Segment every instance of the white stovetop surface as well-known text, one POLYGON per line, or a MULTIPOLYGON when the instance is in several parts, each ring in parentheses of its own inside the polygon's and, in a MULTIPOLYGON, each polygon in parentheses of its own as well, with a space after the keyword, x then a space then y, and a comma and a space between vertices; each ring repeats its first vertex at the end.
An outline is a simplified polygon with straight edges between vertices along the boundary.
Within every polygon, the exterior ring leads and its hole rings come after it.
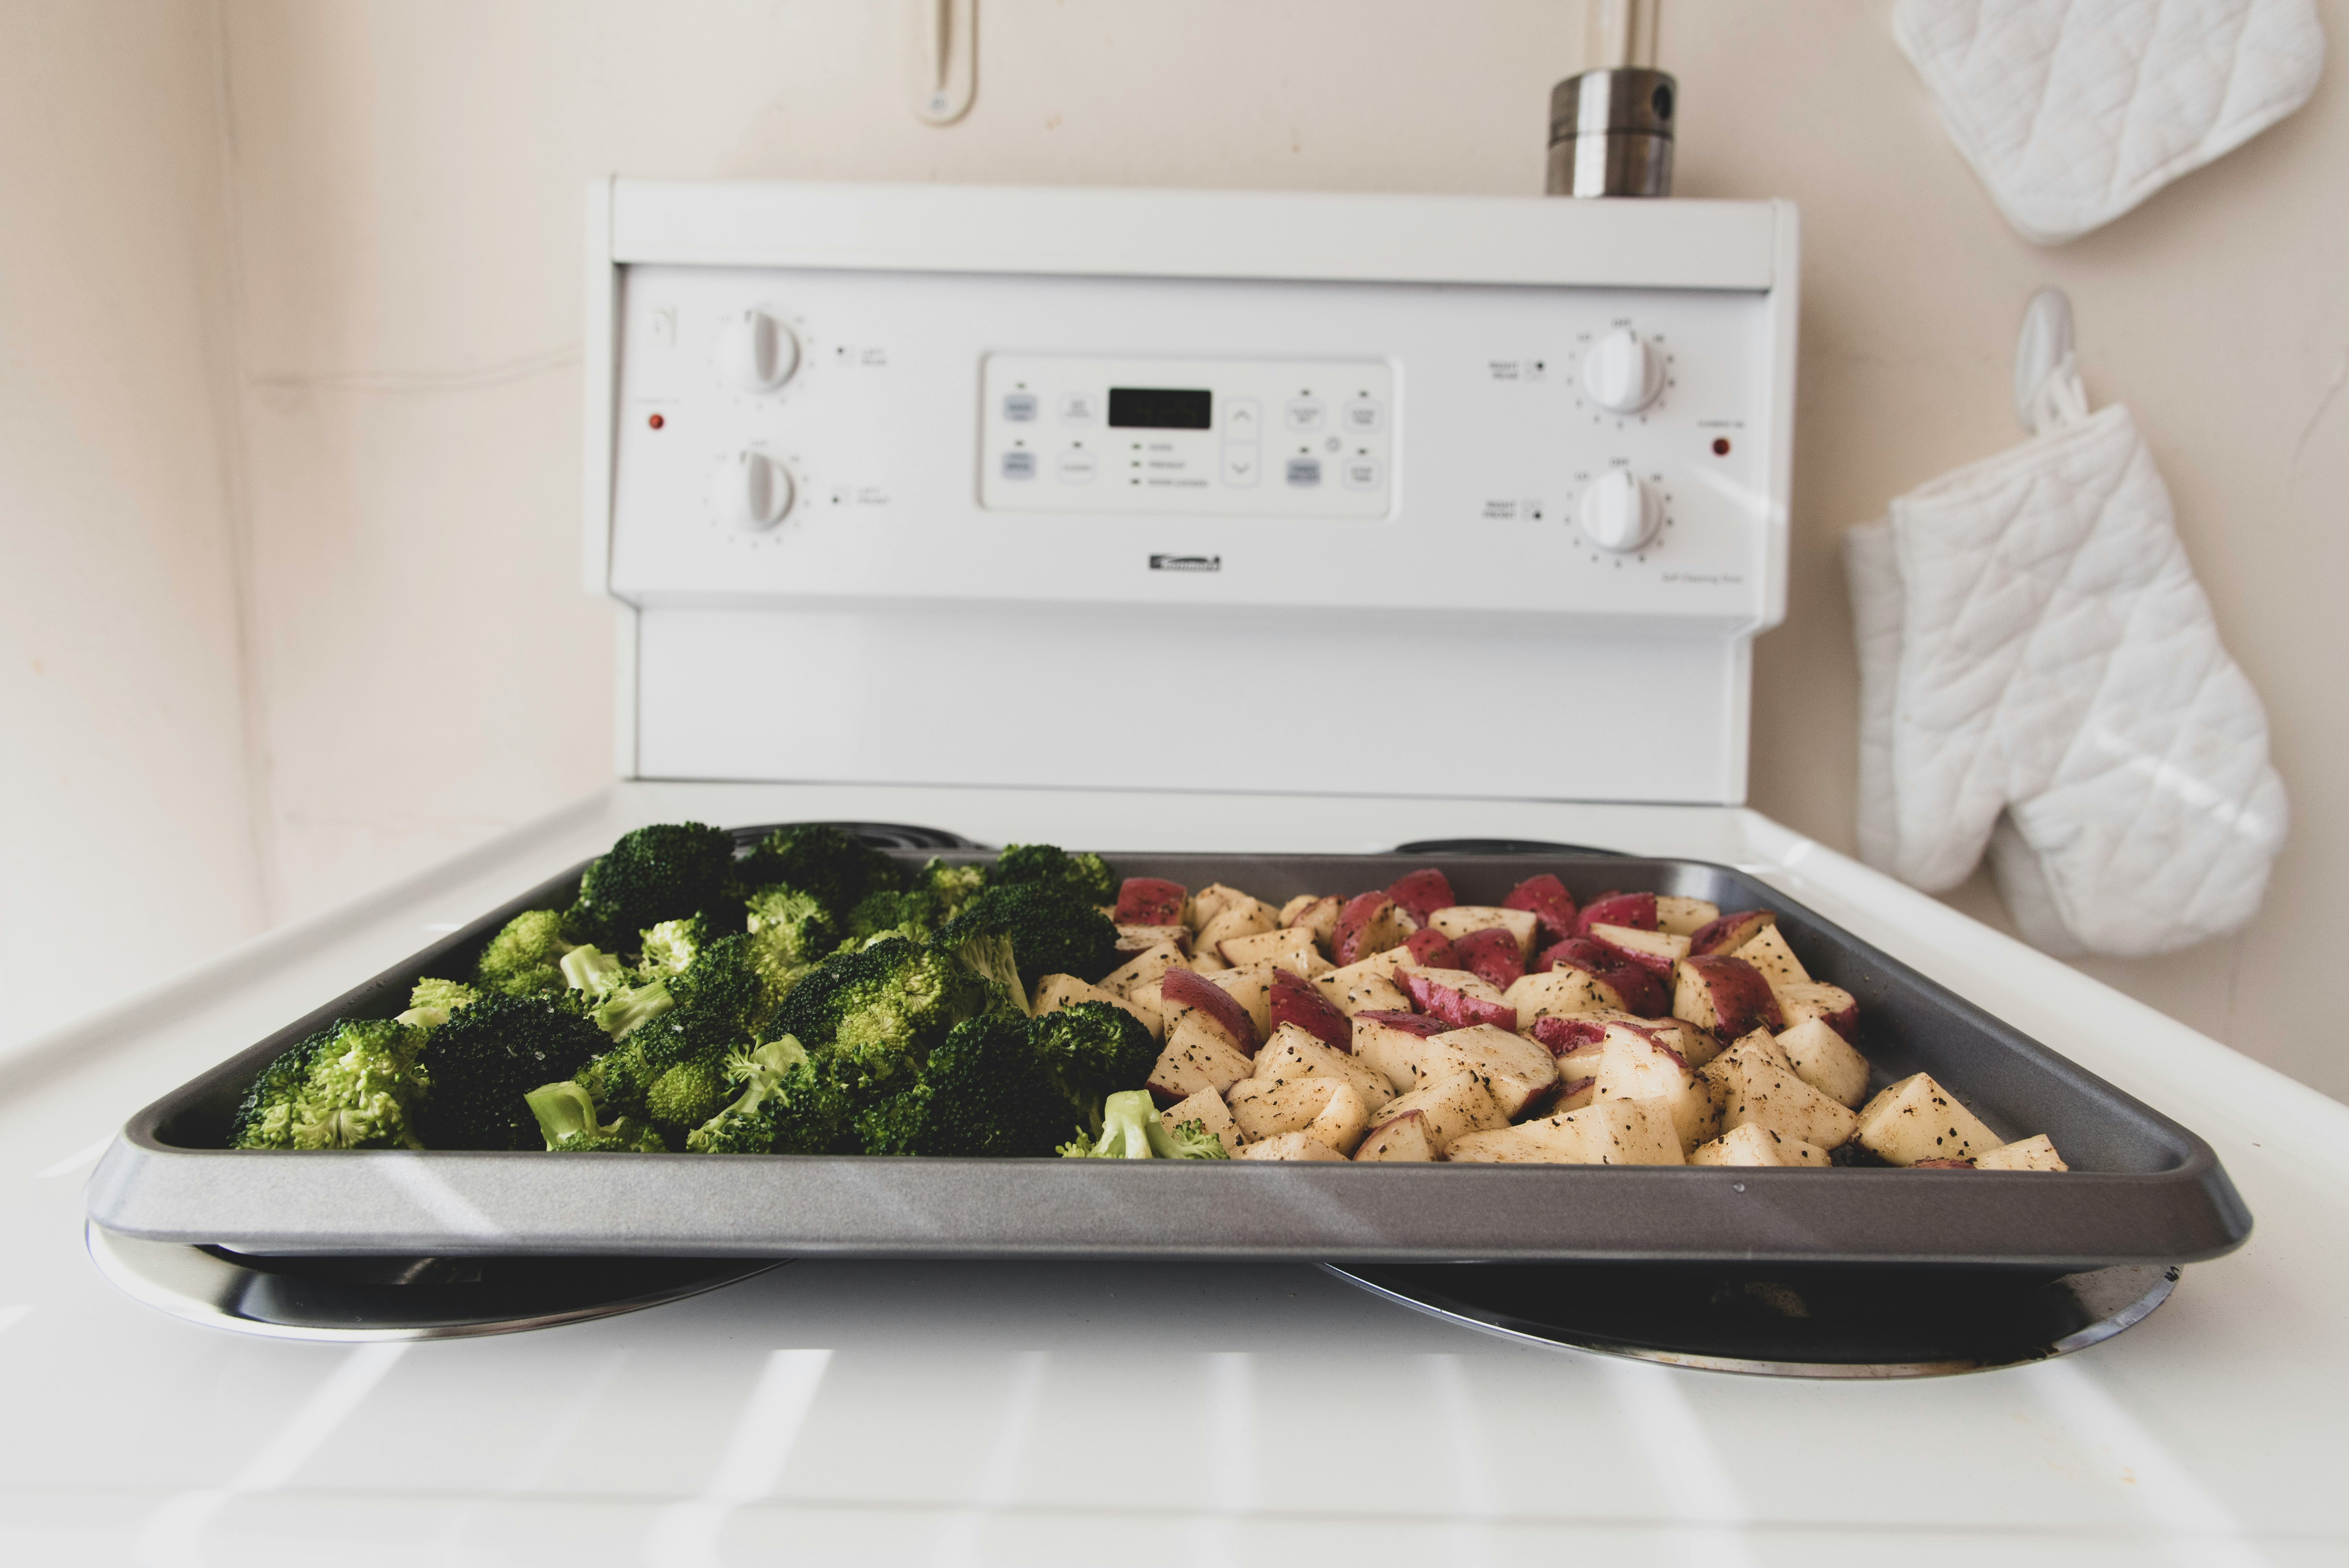
POLYGON ((2067 1563, 2341 1561, 2349 1545, 2338 1476, 2349 1450, 2349 1110, 1754 814, 1726 810, 1053 792, 631 784, 425 876, 256 942, 153 995, 50 1037, 0 1084, 0 1544, 14 1562, 303 1563, 1119 1562, 1630 1562, 1816 1563, 1821 1553, 1970 1565, 2026 1545, 2059 1550, 2067 1563), (2215 1145, 2259 1222, 2246 1249, 2189 1271, 2168 1305, 2120 1338, 2064 1361, 1964 1377, 1878 1384, 1793 1382, 1686 1371, 1510 1344, 1420 1316, 1306 1267, 792 1264, 750 1282, 652 1311, 512 1337, 352 1347, 260 1341, 176 1323, 115 1293, 82 1253, 79 1187, 112 1128, 150 1098, 421 945, 432 923, 462 921, 643 821, 688 816, 726 823, 828 817, 931 823, 992 842, 1037 839, 1103 848, 1369 851, 1423 837, 1518 835, 1737 862, 2198 1130, 2215 1145))

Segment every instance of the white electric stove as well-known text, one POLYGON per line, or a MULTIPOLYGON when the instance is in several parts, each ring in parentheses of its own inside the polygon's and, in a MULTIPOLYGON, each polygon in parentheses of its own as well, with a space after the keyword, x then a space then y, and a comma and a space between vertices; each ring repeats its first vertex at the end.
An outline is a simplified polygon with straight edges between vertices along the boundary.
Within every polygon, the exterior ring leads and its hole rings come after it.
POLYGON ((1742 807, 1747 645, 1782 613, 1793 313, 1791 213, 1772 206, 622 186, 598 194, 590 454, 591 580, 628 605, 620 784, 422 876, 278 932, 0 1063, 0 1370, 15 1418, 0 1434, 0 1539, 20 1561, 850 1562, 1804 1561, 1831 1550, 1935 1563, 2038 1547, 2080 1561, 2337 1562, 2349 1540, 2329 1484, 2349 1441, 2349 1357, 2333 1331, 2348 1270, 2332 1242, 2349 1217, 2349 1110, 1742 807), (2242 1252, 2189 1270, 2158 1313, 2079 1355, 1966 1377, 1812 1382, 1736 1377, 1516 1343, 1417 1314, 1311 1267, 801 1263, 649 1310, 518 1335, 460 1340, 272 1341, 182 1323, 114 1289, 84 1254, 79 1184, 125 1115, 207 1066, 645 821, 853 820, 1102 849, 1350 852, 1464 837, 1578 844, 1736 864, 2186 1123, 2213 1143, 2259 1224, 2242 1252), (1492 688, 1495 710, 1568 708, 1591 685, 1639 681, 1640 746, 1459 742, 1413 708, 1492 688), (1317 703, 1352 690, 1376 696, 1315 747, 1317 703))

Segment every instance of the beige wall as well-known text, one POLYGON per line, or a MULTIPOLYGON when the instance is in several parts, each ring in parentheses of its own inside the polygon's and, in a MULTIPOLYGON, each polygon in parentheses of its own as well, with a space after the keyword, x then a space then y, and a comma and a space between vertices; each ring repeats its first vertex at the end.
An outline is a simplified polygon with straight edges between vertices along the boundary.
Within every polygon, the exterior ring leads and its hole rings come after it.
POLYGON ((0 1046, 63 1020, 259 928, 264 906, 247 784, 236 543, 222 428, 226 330, 215 13, 190 4, 0 5, 0 1046))
MULTIPOLYGON (((978 101, 966 122, 936 130, 903 108, 894 5, 876 0, 668 0, 668 4, 221 0, 222 99, 235 237, 241 441, 270 863, 285 913, 349 892, 593 786, 607 773, 609 620, 574 591, 580 185, 593 173, 1521 192, 1539 190, 1547 88, 1578 65, 1582 17, 1571 0, 981 0, 978 101)), ((2051 253, 2013 237, 1951 150, 1889 33, 1887 0, 1666 0, 1661 56, 1682 80, 1682 194, 1794 197, 1804 206, 1806 259, 1793 620, 1761 645, 1754 802, 1839 848, 1852 845, 1855 676, 1837 538, 1902 490, 2019 438, 2009 408, 2009 353, 2021 306, 2044 282, 2072 291, 2092 394, 2132 404, 2173 488, 2188 542, 2231 645, 2270 701, 2296 825, 2270 905, 2245 937, 2160 963, 2089 965, 2114 983, 2336 1094, 2349 1095, 2349 1059, 2294 1020, 2319 1011, 2322 888, 2349 877, 2348 749, 2329 682, 2349 656, 2349 621, 2328 602, 2349 555, 2338 523, 2349 486, 2348 114, 2330 81, 2302 115, 2096 235, 2051 253)), ((2349 0, 2328 0, 2331 36, 2349 40, 2349 0)), ((1996 919, 1995 899, 1975 886, 1959 902, 1996 919)))

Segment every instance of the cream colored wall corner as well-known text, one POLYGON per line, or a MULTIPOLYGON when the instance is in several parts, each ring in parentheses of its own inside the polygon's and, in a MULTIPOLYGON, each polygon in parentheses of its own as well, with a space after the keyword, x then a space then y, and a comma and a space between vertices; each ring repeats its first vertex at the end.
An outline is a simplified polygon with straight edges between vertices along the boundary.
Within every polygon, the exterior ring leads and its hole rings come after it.
POLYGON ((0 15, 0 1047, 36 1033, 260 929, 265 910, 249 799, 238 572, 220 391, 229 347, 214 7, 205 0, 9 6, 0 15))

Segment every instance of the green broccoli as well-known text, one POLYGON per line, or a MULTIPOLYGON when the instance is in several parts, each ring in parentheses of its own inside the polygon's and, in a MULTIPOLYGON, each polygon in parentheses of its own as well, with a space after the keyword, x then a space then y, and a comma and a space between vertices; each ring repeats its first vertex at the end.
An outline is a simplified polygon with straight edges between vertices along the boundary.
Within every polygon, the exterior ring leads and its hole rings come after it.
POLYGON ((918 1065, 955 1025, 988 1008, 997 996, 976 972, 942 951, 892 935, 860 949, 836 954, 809 973, 789 995, 776 1018, 776 1030, 794 1036, 810 1050, 832 1047, 858 1057, 874 1056, 874 1077, 895 1076, 876 1069, 878 1059, 894 1052, 918 1065))
POLYGON ((989 887, 1033 886, 1057 890, 1092 907, 1115 903, 1122 885, 1113 870, 1098 854, 1081 853, 1073 856, 1052 845, 1012 845, 1003 849, 987 880, 989 887))
POLYGON ((624 1039, 637 1027, 665 1014, 675 1005, 666 980, 657 980, 619 989, 590 1010, 587 1016, 613 1040, 624 1039))
POLYGON ((659 923, 641 933, 641 969, 647 977, 657 978, 680 973, 688 967, 710 937, 709 925, 706 916, 698 914, 659 923))
POLYGON ((1102 1002, 1083 1002, 1036 1016, 1030 1025, 1033 1053, 1063 1097, 1065 1113, 1073 1114, 1080 1127, 1096 1134, 1104 1125, 1105 1099, 1133 1085, 1147 1081, 1161 1049, 1146 1026, 1123 1007, 1102 1002))
POLYGON ((1170 1131, 1164 1127, 1147 1089, 1115 1093, 1107 1098, 1104 1127, 1097 1140, 1082 1136, 1061 1147, 1059 1153, 1069 1158, 1179 1159, 1226 1159, 1230 1156, 1218 1138, 1199 1119, 1187 1120, 1170 1131))
POLYGON ((720 910, 736 883, 733 839, 729 832, 702 823, 654 824, 625 834, 585 872, 577 899, 563 919, 572 938, 616 951, 639 933, 660 923, 720 910))
POLYGON ((528 911, 512 918, 493 936, 478 961, 475 984, 482 990, 517 996, 563 991, 567 985, 560 962, 576 944, 564 934, 564 916, 557 911, 528 911))
POLYGON ((850 910, 847 921, 847 942, 860 946, 878 936, 895 934, 921 943, 929 940, 942 918, 936 899, 925 889, 869 892, 850 910))
POLYGON ((792 1037, 785 1036, 750 1051, 734 1054, 725 1063, 729 1081, 741 1087, 736 1098, 688 1136, 688 1149, 698 1152, 769 1152, 772 1148, 777 1132, 771 1103, 792 1072, 808 1063, 808 1054, 792 1037))
POLYGON ((802 968, 817 963, 838 946, 841 932, 816 896, 780 884, 755 892, 748 901, 747 931, 771 954, 771 962, 783 968, 802 968))
POLYGON ((937 923, 941 924, 960 913, 968 902, 988 883, 987 868, 978 863, 952 866, 934 857, 912 879, 912 886, 929 894, 936 907, 937 923))
POLYGON ((867 1153, 1009 1157, 1050 1155, 1067 1119, 1068 1100, 1033 1048, 1029 1021, 1013 1015, 991 1012, 957 1024, 925 1062, 917 1081, 870 1108, 856 1119, 860 1143, 867 1153))
POLYGON ((1067 974, 1090 983, 1099 981, 1121 962, 1115 924, 1095 909, 1056 888, 1031 884, 988 887, 972 898, 962 913, 938 931, 936 944, 954 950, 978 935, 1002 935, 1011 940, 1021 987, 1030 994, 1045 975, 1067 974))
POLYGON ((429 1071, 419 1059, 427 1037, 425 1031, 392 1020, 341 1020, 296 1044, 266 1065, 235 1110, 229 1143, 235 1149, 284 1149, 423 1148, 413 1121, 431 1085, 429 1071))
POLYGON ((411 993, 409 1008, 397 1016, 396 1021, 411 1026, 431 1028, 446 1023, 451 1012, 479 1000, 481 993, 474 988, 457 982, 426 977, 418 982, 411 993))
POLYGON ((894 860, 840 829, 827 824, 799 824, 777 830, 755 846, 739 868, 743 883, 758 889, 779 883, 813 896, 837 921, 843 922, 848 912, 871 892, 900 890, 905 884, 905 873, 894 860))
POLYGON ((493 997, 460 1010, 429 1036, 422 1057, 432 1086, 421 1105, 418 1131, 425 1146, 437 1149, 505 1150, 535 1148, 540 1138, 524 1096, 532 1088, 575 1073, 605 1042, 592 1023, 548 998, 493 997))
POLYGON ((592 945, 580 945, 564 955, 560 966, 569 989, 582 993, 585 1000, 599 1004, 627 984, 628 971, 622 960, 592 945))
POLYGON ((574 1081, 564 1080, 529 1091, 524 1098, 550 1151, 667 1151, 657 1131, 626 1115, 608 1125, 598 1122, 595 1105, 586 1090, 574 1081))

